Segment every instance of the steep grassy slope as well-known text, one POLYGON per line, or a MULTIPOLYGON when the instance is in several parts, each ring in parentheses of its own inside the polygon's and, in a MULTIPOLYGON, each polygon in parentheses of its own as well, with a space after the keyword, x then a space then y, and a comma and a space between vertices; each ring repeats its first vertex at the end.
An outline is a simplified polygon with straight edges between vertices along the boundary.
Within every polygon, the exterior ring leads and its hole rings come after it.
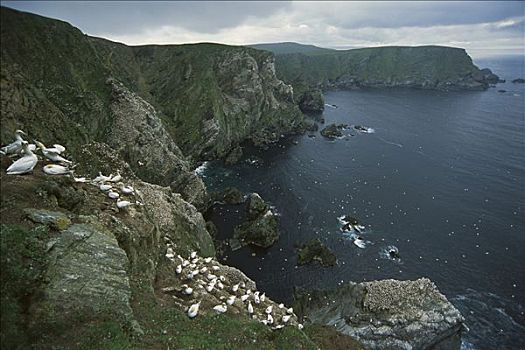
POLYGON ((21 128, 44 139, 55 139, 74 148, 90 140, 107 141, 107 125, 113 123, 110 111, 111 88, 104 83, 110 77, 116 79, 155 107, 169 133, 185 154, 195 157, 222 157, 238 144, 248 138, 260 143, 274 141, 281 133, 295 131, 302 127, 302 115, 294 104, 292 89, 276 78, 273 63, 273 57, 270 53, 249 48, 210 44, 128 47, 124 45, 86 36, 67 23, 9 9, 1 8, 2 26, 2 68, 1 72, 2 96, 2 128, 0 140, 3 144, 11 140, 13 129, 21 128))

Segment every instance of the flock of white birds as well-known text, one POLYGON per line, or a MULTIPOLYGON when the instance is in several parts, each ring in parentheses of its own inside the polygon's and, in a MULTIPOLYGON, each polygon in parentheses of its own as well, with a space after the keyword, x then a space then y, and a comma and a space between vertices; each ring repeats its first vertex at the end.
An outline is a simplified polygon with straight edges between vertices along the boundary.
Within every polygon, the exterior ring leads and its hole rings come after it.
POLYGON ((53 147, 47 147, 41 142, 35 140, 33 145, 23 139, 21 135, 27 135, 21 130, 15 130, 15 139, 12 143, 0 148, 0 154, 12 158, 17 158, 6 170, 7 175, 20 175, 32 172, 39 160, 38 156, 34 153, 40 150, 44 158, 55 163, 46 164, 42 169, 45 174, 52 175, 67 175, 72 177, 75 182, 89 183, 96 186, 111 199, 116 200, 116 204, 119 209, 127 207, 134 204, 140 204, 140 202, 120 199, 121 193, 128 196, 136 195, 133 187, 128 185, 124 185, 122 176, 118 173, 114 177, 112 174, 105 176, 100 173, 96 178, 90 180, 85 177, 74 177, 74 167, 72 161, 67 159, 62 156, 66 149, 65 147, 59 144, 54 144, 53 147))
MULTIPOLYGON (((177 291, 184 298, 194 298, 187 310, 188 318, 194 318, 198 316, 204 294, 209 293, 222 302, 212 307, 213 311, 218 314, 227 313, 230 307, 235 307, 239 310, 244 310, 252 318, 274 329, 279 329, 291 324, 292 317, 296 322, 297 318, 292 308, 286 308, 283 303, 276 306, 274 311, 274 302, 268 299, 265 294, 255 290, 251 290, 246 282, 241 280, 234 284, 230 279, 220 272, 224 267, 211 257, 200 258, 194 250, 187 258, 175 254, 172 243, 168 242, 165 257, 176 265, 175 272, 183 284, 178 288, 170 287, 162 288, 163 292, 177 291)), ((303 328, 302 324, 296 323, 299 329, 303 328)))

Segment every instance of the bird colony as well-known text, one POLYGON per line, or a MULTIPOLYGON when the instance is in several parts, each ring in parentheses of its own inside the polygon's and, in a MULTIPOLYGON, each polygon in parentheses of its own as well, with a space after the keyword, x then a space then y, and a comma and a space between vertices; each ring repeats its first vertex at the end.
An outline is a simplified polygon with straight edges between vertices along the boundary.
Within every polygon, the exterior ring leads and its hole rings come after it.
POLYGON ((41 142, 35 140, 33 145, 23 139, 21 135, 27 135, 21 130, 15 130, 15 139, 12 143, 0 148, 0 155, 16 159, 6 170, 7 175, 20 175, 32 172, 39 160, 36 152, 41 151, 44 161, 49 162, 41 169, 48 175, 69 175, 75 182, 86 183, 96 186, 111 199, 116 201, 117 208, 122 209, 141 202, 129 200, 135 195, 134 187, 123 184, 123 178, 117 171, 117 175, 110 174, 108 177, 100 173, 98 176, 91 180, 84 177, 74 177, 74 166, 72 161, 67 159, 63 155, 65 152, 66 148, 59 144, 54 144, 53 147, 47 147, 41 142), (121 195, 127 196, 127 199, 122 199, 121 195))
POLYGON ((174 267, 174 281, 176 286, 169 286, 161 289, 162 293, 171 294, 175 300, 180 300, 187 309, 187 316, 193 319, 203 312, 221 314, 226 313, 243 314, 268 326, 275 330, 280 329, 288 325, 303 328, 302 324, 298 323, 292 308, 287 308, 282 304, 277 304, 269 299, 265 294, 255 289, 255 283, 246 277, 229 273, 228 267, 221 264, 211 257, 199 257, 194 250, 188 257, 183 257, 174 251, 175 244, 166 236, 166 251, 165 256, 174 267))

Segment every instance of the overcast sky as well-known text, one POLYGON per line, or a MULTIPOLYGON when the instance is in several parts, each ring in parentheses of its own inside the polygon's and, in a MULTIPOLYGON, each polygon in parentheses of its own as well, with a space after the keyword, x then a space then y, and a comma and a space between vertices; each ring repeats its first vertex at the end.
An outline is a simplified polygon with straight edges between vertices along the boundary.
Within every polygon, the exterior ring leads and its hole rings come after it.
POLYGON ((347 48, 392 45, 425 45, 429 44, 465 47, 474 58, 499 53, 523 53, 525 45, 525 1, 418 2, 414 1, 402 2, 258 2, 254 1, 244 2, 121 2, 2 1, 2 5, 67 21, 89 35, 98 36, 132 45, 147 44, 173 44, 203 42, 215 42, 238 45, 258 43, 291 41, 333 48, 347 48))

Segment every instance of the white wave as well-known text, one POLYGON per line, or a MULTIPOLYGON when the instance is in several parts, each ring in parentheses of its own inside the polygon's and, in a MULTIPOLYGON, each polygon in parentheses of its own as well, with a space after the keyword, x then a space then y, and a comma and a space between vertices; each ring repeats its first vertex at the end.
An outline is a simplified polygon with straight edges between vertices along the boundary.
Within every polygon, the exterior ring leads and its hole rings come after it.
POLYGON ((338 107, 335 105, 330 104, 326 103, 325 102, 325 106, 332 108, 334 108, 334 109, 338 107))
POLYGON ((393 245, 390 245, 380 250, 379 254, 381 258, 390 260, 395 261, 399 261, 401 260, 399 256, 399 251, 397 247, 393 245))
POLYGON ((203 163, 194 170, 194 173, 199 176, 204 177, 205 177, 204 173, 207 168, 210 162, 206 161, 203 163))

